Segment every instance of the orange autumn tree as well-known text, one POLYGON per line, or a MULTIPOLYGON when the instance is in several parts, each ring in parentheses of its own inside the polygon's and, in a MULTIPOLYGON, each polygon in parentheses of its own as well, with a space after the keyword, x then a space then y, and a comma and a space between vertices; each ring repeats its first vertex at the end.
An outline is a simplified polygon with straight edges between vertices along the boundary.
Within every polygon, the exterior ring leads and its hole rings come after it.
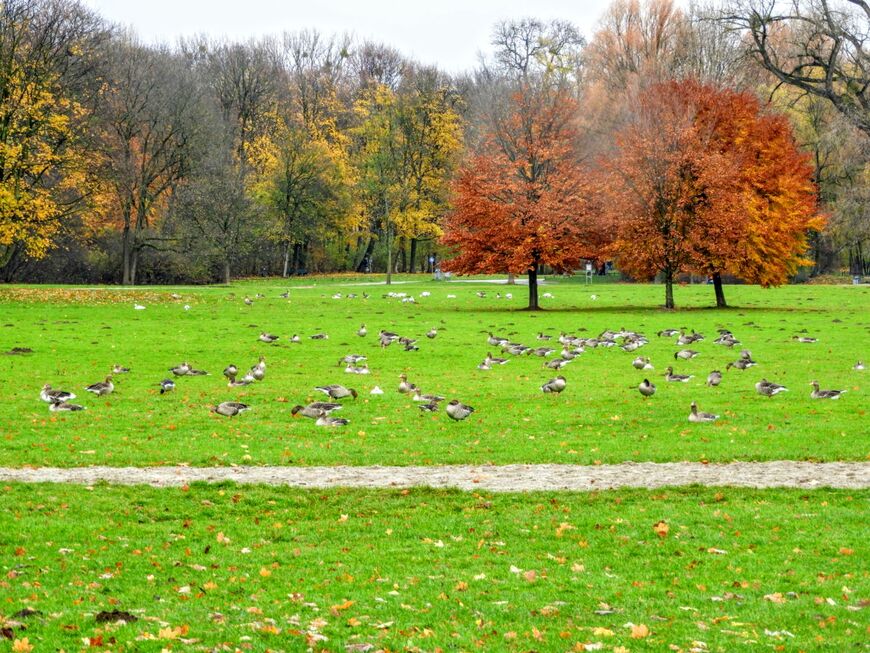
POLYGON ((694 262, 696 237, 702 224, 717 224, 716 216, 725 217, 718 224, 725 227, 736 222, 733 198, 733 180, 736 172, 730 159, 709 146, 711 135, 696 122, 698 107, 671 92, 667 85, 655 85, 641 94, 629 123, 618 136, 614 153, 603 165, 604 179, 600 185, 602 211, 614 228, 616 239, 612 247, 621 270, 636 278, 650 279, 661 272, 665 286, 665 308, 674 308, 673 284, 678 274, 691 270, 694 262))
POLYGON ((730 158, 735 174, 735 204, 724 214, 701 226, 695 240, 695 269, 712 277, 717 307, 727 307, 721 276, 726 273, 765 287, 784 284, 805 261, 808 230, 823 228, 824 220, 818 214, 816 185, 808 155, 799 151, 795 143, 790 124, 785 116, 764 111, 755 96, 726 89, 717 89, 692 82, 668 85, 673 93, 698 106, 697 122, 710 133, 709 146, 730 158))
POLYGON ((453 185, 453 209, 447 218, 442 242, 457 249, 457 255, 445 262, 445 269, 466 274, 506 272, 529 275, 529 310, 538 310, 538 273, 545 264, 560 272, 577 268, 581 259, 588 257, 598 238, 595 227, 588 218, 586 174, 577 157, 576 103, 567 93, 543 94, 526 89, 511 94, 504 117, 485 134, 462 166, 453 185))
POLYGON ((614 246, 621 268, 638 278, 650 278, 662 272, 666 288, 665 308, 674 308, 673 281, 678 274, 694 270, 713 277, 718 306, 726 306, 720 276, 727 273, 764 286, 782 283, 797 269, 806 248, 806 230, 820 227, 810 169, 794 145, 787 122, 779 116, 765 115, 753 97, 688 80, 652 85, 641 94, 631 121, 618 137, 615 155, 606 163, 605 210, 615 225, 618 239, 614 246))

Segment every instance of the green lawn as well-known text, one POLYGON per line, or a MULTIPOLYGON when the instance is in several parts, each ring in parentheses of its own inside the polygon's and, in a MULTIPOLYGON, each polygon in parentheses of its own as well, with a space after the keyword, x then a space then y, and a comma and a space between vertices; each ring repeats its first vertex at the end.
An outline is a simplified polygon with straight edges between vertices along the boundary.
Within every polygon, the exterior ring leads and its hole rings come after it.
POLYGON ((794 286, 771 290, 743 286, 726 288, 733 310, 711 310, 712 287, 699 285, 677 288, 678 312, 661 311, 662 287, 602 283, 589 288, 574 280, 556 280, 540 290, 554 294, 541 313, 524 312, 526 288, 477 283, 436 283, 426 279, 391 287, 417 297, 416 305, 382 298, 385 286, 348 285, 360 279, 300 279, 288 285, 246 282, 230 288, 83 289, 38 287, 0 289, 0 351, 29 346, 34 354, 0 357, 0 465, 60 465, 399 464, 557 462, 573 463, 693 460, 864 460, 870 452, 867 422, 867 373, 851 369, 858 358, 870 359, 870 290, 866 287, 794 286), (631 368, 632 353, 600 348, 588 351, 563 370, 569 385, 562 395, 543 395, 538 387, 556 373, 542 368, 542 358, 523 356, 485 373, 475 368, 488 351, 487 330, 537 347, 536 333, 558 334, 563 330, 586 337, 623 327, 645 333, 652 342, 638 352, 651 358, 656 371, 644 373, 631 368), (292 405, 323 397, 312 386, 340 382, 360 390, 358 401, 347 401, 340 415, 352 421, 345 429, 324 429, 290 415, 292 405), (454 397, 477 408, 467 421, 453 424, 443 412, 423 416, 410 399, 394 391, 401 371, 426 391, 454 397), (720 388, 705 388, 706 373, 738 358, 738 352, 712 343, 718 327, 730 328, 760 363, 749 371, 728 371, 720 388), (227 389, 220 371, 230 362, 246 370, 262 353, 268 362, 266 381, 247 388, 227 389), (675 362, 676 340, 654 335, 667 327, 695 329, 706 334, 697 360, 675 362), (88 411, 72 414, 53 414, 37 396, 44 382, 76 393, 88 411), (160 396, 157 383, 185 358, 211 376, 179 379, 177 392, 160 396), (100 399, 82 389, 102 379, 115 362, 132 368, 132 373, 117 377, 116 393, 100 399), (420 352, 378 348, 376 335, 380 328, 419 338, 420 352), (366 354, 372 375, 347 375, 335 362, 346 353, 366 354), (231 420, 209 413, 210 404, 232 399, 249 403, 253 409, 231 420), (768 400, 755 394, 754 383, 763 376, 789 386, 790 392, 768 400), (840 401, 813 401, 808 383, 815 378, 825 387, 849 390, 840 401), (692 425, 686 421, 691 401, 723 418, 713 425, 692 425), (666 383, 661 376, 668 365, 697 377, 687 384, 666 383), (645 402, 635 388, 646 374, 659 386, 654 398, 645 402), (263 330, 282 336, 275 346, 259 343, 256 336, 263 330), (331 299, 332 294, 367 291, 370 299, 331 299), (791 339, 796 333, 820 338, 817 344, 801 344, 791 339), (266 296, 247 307, 242 298, 259 292, 266 296), (363 321, 371 333, 364 339, 354 335, 363 321), (315 342, 306 337, 323 330, 330 339, 315 342), (441 329, 434 341, 422 337, 432 326, 441 329), (368 394, 376 383, 386 391, 381 397, 368 394), (494 298, 496 292, 513 292, 513 300, 494 298), (301 345, 287 342, 294 332, 303 337, 301 345), (278 296, 290 286, 290 301, 278 296))
POLYGON ((746 490, 698 488, 651 492, 627 491, 580 494, 482 494, 427 490, 310 492, 277 488, 197 485, 184 489, 11 485, 0 489, 0 597, 6 638, 27 639, 35 651, 84 650, 305 650, 306 643, 319 650, 459 650, 558 651, 583 650, 580 645, 601 643, 604 651, 775 651, 866 651, 868 589, 867 491, 746 490), (97 614, 112 610, 126 611, 137 619, 128 625, 98 624, 97 614))

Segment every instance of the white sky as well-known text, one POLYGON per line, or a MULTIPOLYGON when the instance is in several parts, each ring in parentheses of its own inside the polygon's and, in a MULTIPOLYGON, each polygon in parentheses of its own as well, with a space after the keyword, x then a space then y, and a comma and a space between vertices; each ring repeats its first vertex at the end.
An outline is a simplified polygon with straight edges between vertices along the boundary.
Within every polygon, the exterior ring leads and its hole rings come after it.
POLYGON ((445 71, 454 72, 471 69, 477 62, 477 52, 489 50, 489 38, 493 24, 500 20, 532 16, 543 19, 559 18, 573 21, 588 39, 610 0, 433 0, 427 2, 384 0, 83 0, 86 4, 110 21, 132 27, 144 41, 174 43, 178 37, 204 33, 214 36, 225 36, 235 40, 246 40, 250 37, 314 28, 325 34, 350 33, 359 38, 380 41, 425 64, 436 64, 445 71))

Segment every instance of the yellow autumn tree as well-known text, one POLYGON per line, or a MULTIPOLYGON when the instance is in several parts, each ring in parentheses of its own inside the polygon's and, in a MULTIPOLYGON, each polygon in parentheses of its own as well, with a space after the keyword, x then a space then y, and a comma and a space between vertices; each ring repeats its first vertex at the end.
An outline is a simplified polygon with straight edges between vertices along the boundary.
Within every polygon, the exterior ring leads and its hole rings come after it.
POLYGON ((97 19, 77 5, 63 2, 21 2, 4 4, 0 32, 0 178, 0 268, 18 251, 32 258, 41 258, 48 252, 60 230, 64 218, 72 213, 81 198, 76 182, 85 168, 83 150, 78 136, 85 123, 86 111, 76 97, 82 79, 90 73, 87 58, 97 34, 97 19))

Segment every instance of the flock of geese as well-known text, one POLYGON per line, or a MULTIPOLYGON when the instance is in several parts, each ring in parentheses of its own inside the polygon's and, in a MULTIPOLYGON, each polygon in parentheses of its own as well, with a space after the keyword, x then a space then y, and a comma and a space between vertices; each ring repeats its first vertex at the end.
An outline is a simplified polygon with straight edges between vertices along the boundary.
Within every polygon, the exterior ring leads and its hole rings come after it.
MULTIPOLYGON (((635 352, 650 342, 644 335, 624 328, 618 331, 606 330, 596 337, 585 338, 563 333, 556 337, 540 332, 536 340, 549 344, 532 347, 488 332, 487 345, 511 356, 535 356, 547 359, 543 364, 546 369, 561 370, 589 349, 617 347, 626 352, 635 352)), ((356 400, 358 391, 337 383, 313 388, 328 396, 329 401, 318 401, 292 407, 291 415, 313 419, 318 426, 336 427, 348 425, 349 419, 336 417, 331 414, 343 407, 340 401, 349 397, 356 400)), ((232 363, 222 371, 229 388, 244 387, 264 380, 267 368, 264 355, 240 377, 240 369, 232 363)), ((416 384, 409 382, 406 374, 401 374, 397 389, 398 393, 411 396, 422 412, 437 412, 446 398, 442 395, 423 393, 416 384)), ((703 334, 683 329, 666 329, 658 332, 659 337, 676 337, 676 346, 684 347, 673 354, 676 361, 690 361, 701 353, 688 347, 706 339, 703 334)), ((40 396, 52 412, 73 412, 85 410, 84 406, 73 403, 76 394, 44 384, 40 396)), ((207 371, 195 368, 185 361, 168 369, 174 378, 165 378, 158 383, 161 395, 176 389, 175 378, 208 375, 207 371)), ((386 348, 396 343, 406 351, 418 351, 417 339, 402 336, 395 332, 380 330, 377 337, 380 348, 386 348)), ((130 372, 129 368, 116 364, 103 381, 87 386, 85 390, 99 397, 108 395, 115 391, 113 377, 130 372)), ((338 360, 338 366, 345 365, 345 373, 370 374, 365 355, 347 354, 338 360)), ((225 401, 210 407, 211 411, 224 417, 234 417, 250 409, 250 405, 236 401, 225 401)), ((462 421, 475 412, 474 408, 453 398, 445 406, 445 412, 453 421, 462 421)), ((763 378, 754 385, 758 394, 770 398, 789 390, 785 386, 763 378)), ((727 363, 726 372, 731 369, 745 370, 758 364, 748 349, 742 349, 737 360, 727 363)), ((687 421, 694 423, 710 423, 719 419, 718 415, 699 410, 696 402, 692 400, 687 421)), ((567 379, 561 374, 543 383, 539 389, 546 394, 559 394, 567 389, 567 379)), ((819 383, 813 379, 810 398, 837 400, 846 390, 821 389, 819 383)), ((731 349, 741 343, 730 330, 720 329, 714 343, 731 349)), ((510 359, 493 356, 491 350, 476 368, 485 371, 508 363, 510 359)), ((671 383, 688 383, 695 375, 676 373, 671 365, 664 372, 665 381, 671 383)), ((652 397, 658 392, 655 384, 645 377, 636 388, 645 400, 652 397)), ((633 368, 643 371, 654 369, 648 357, 638 355, 632 362, 633 368)), ((723 372, 713 369, 707 376, 705 386, 716 387, 723 382, 723 372)), ((264 331, 259 334, 258 341, 268 344, 276 343, 281 337, 264 331)), ((794 336, 795 342, 815 343, 817 339, 806 336, 794 336)), ((307 337, 312 340, 328 340, 328 334, 320 332, 307 337)), ((364 338, 369 334, 366 325, 362 324, 356 332, 357 336, 364 338)), ((439 331, 434 327, 424 335, 430 340, 437 337, 439 331)), ((301 343, 302 339, 297 333, 289 338, 289 343, 301 343)), ((862 371, 865 365, 859 360, 852 369, 862 371)), ((376 385, 371 391, 372 395, 384 394, 376 385)), ((252 305, 253 301, 245 296, 245 305, 252 305)))
MULTIPOLYGON (((608 330, 593 338, 582 338, 564 333, 559 334, 558 341, 562 348, 558 356, 544 363, 544 367, 560 370, 588 349, 603 347, 618 347, 626 352, 634 352, 650 342, 644 335, 623 328, 619 331, 608 330)), ((531 347, 488 333, 487 344, 500 348, 502 352, 513 355, 529 355, 548 357, 556 352, 556 348, 545 346, 531 347)), ((705 335, 693 331, 687 334, 685 329, 667 329, 657 332, 660 337, 677 337, 676 344, 683 347, 705 340, 705 335)), ((755 384, 755 390, 759 395, 771 397, 789 390, 785 386, 763 378, 755 384)), ((692 400, 687 421, 694 423, 708 423, 717 421, 721 416, 699 410, 696 402, 692 400)), ((728 363, 725 369, 745 370, 758 364, 748 349, 742 349, 738 359, 728 363)), ((810 384, 813 388, 809 396, 814 399, 838 399, 847 391, 831 389, 820 389, 819 383, 814 380, 810 384)), ((540 389, 545 393, 561 393, 567 388, 567 382, 564 376, 559 375, 543 384, 540 389)), ((719 329, 715 343, 728 348, 741 344, 729 329, 719 329)), ((664 374, 665 382, 688 383, 695 375, 675 373, 673 366, 668 366, 664 374)), ((494 365, 505 365, 509 359, 494 357, 490 352, 477 367, 481 370, 489 370, 494 365)), ((645 399, 655 396, 657 387, 646 377, 636 388, 645 399)), ((696 358, 701 353, 693 349, 685 348, 675 352, 673 356, 675 360, 687 361, 696 358)), ((718 387, 723 381, 723 373, 719 370, 711 370, 707 377, 705 386, 718 387)), ((649 357, 637 356, 631 363, 636 370, 654 370, 649 357)), ((818 339, 806 336, 794 336, 793 340, 803 343, 815 343, 818 339)), ((543 341, 552 340, 552 336, 539 332, 537 339, 543 341)), ((864 364, 859 360, 852 368, 857 371, 864 370, 864 364)))

